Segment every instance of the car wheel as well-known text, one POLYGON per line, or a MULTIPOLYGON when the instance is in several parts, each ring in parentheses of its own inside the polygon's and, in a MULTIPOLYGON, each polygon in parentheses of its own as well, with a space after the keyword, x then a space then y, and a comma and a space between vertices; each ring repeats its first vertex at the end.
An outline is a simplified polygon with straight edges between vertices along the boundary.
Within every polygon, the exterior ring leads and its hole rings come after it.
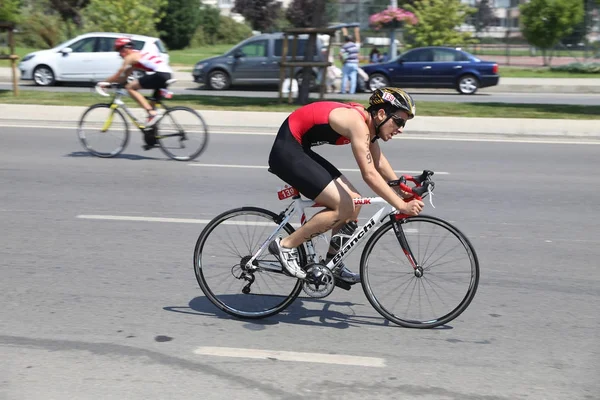
POLYGON ((210 73, 208 77, 208 85, 211 89, 216 90, 225 90, 229 88, 230 84, 230 79, 228 74, 221 70, 217 70, 210 73))
POLYGON ((465 75, 460 78, 457 86, 457 90, 462 94, 474 94, 479 87, 479 82, 475 76, 471 75, 465 75))
POLYGON ((55 75, 50 67, 44 65, 40 65, 35 68, 33 74, 33 79, 36 85, 41 86, 51 86, 55 84, 55 75))
POLYGON ((385 75, 377 73, 370 76, 369 79, 368 85, 370 90, 373 91, 382 87, 389 86, 389 81, 388 79, 385 75))

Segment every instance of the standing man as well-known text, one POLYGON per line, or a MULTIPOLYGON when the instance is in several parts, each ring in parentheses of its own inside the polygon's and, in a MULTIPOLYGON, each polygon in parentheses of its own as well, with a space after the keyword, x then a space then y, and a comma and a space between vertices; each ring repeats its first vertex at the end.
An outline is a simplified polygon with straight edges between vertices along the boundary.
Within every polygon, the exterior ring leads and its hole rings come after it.
POLYGON ((357 45, 353 40, 351 36, 347 35, 345 38, 345 42, 340 51, 340 58, 343 63, 342 74, 342 81, 341 94, 345 94, 348 77, 350 80, 350 88, 349 93, 354 94, 356 90, 359 56, 359 49, 357 45))

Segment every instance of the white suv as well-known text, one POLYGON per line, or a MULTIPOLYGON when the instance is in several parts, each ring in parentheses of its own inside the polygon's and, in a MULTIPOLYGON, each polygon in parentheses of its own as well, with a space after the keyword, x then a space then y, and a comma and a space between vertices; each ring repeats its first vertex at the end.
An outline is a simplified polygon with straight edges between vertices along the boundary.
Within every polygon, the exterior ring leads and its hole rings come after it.
POLYGON ((160 39, 153 37, 116 33, 95 32, 82 35, 61 44, 51 49, 34 52, 24 56, 19 65, 22 80, 33 80, 38 86, 50 86, 62 81, 75 82, 95 82, 105 79, 116 72, 122 63, 122 59, 113 48, 115 40, 120 37, 129 37, 133 41, 135 49, 145 51, 159 52, 168 63, 169 57, 165 48, 160 39))

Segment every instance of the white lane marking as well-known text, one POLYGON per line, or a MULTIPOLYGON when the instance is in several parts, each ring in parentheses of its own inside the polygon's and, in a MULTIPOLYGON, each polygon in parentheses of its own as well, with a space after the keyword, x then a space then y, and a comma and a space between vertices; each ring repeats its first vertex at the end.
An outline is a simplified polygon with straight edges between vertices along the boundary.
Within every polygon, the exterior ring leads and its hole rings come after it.
POLYGON ((211 220, 195 219, 174 218, 156 217, 146 217, 126 216, 104 215, 78 215, 75 217, 80 219, 101 220, 129 221, 154 222, 181 223, 204 224, 208 224, 211 220))
POLYGON ((372 357, 363 357, 357 356, 299 352, 283 351, 264 350, 237 348, 219 347, 200 347, 193 351, 196 355, 201 355, 242 358, 263 359, 274 359, 284 361, 319 363, 371 367, 385 367, 385 359, 372 357))
MULTIPOLYGON (((220 164, 212 164, 194 163, 190 163, 189 166, 198 167, 206 167, 229 168, 234 168, 257 169, 267 169, 267 166, 249 165, 220 164)), ((342 172, 360 172, 360 169, 340 168, 339 170, 342 172)), ((418 171, 394 171, 398 173, 413 174, 419 174, 423 172, 422 170, 418 171)), ((449 172, 441 172, 435 171, 435 175, 449 175, 449 172)))
POLYGON ((267 167, 265 166, 253 165, 240 165, 218 164, 210 164, 194 163, 190 163, 189 166, 200 167, 211 167, 230 168, 234 168, 255 169, 267 169, 267 167))
POLYGON ((409 137, 408 136, 401 138, 404 140, 447 141, 470 142, 488 142, 511 143, 520 143, 543 144, 566 144, 585 145, 589 144, 594 145, 600 145, 600 141, 593 141, 579 140, 570 138, 562 140, 558 139, 553 140, 547 139, 522 139, 500 138, 488 138, 476 137, 470 138, 462 137, 431 137, 415 136, 409 137))
MULTIPOLYGON (((212 220, 206 219, 171 218, 161 217, 126 216, 104 215, 78 215, 75 217, 79 219, 98 220, 123 221, 144 222, 182 223, 193 224, 207 224, 212 220)), ((220 224, 228 225, 247 226, 253 226, 276 227, 275 223, 252 221, 225 221, 220 224)), ((297 229, 301 224, 294 223, 290 224, 297 229)))
MULTIPOLYGON (((537 139, 501 138, 469 137, 461 137, 433 136, 433 134, 425 136, 421 136, 417 133, 411 134, 407 132, 407 135, 393 139, 398 140, 455 141, 488 142, 517 143, 546 144, 561 144, 584 145, 600 145, 600 140, 594 141, 583 138, 579 139, 568 138, 562 139, 537 139)), ((0 127, 17 128, 57 129, 77 129, 77 126, 73 126, 78 122, 73 122, 73 125, 65 126, 59 126, 15 124, 5 124, 0 121, 0 127)), ((227 131, 211 131, 210 134, 241 135, 275 136, 277 132, 249 132, 227 131)), ((480 135, 489 135, 491 134, 483 133, 480 135)), ((276 130, 276 127, 270 128, 276 130)))

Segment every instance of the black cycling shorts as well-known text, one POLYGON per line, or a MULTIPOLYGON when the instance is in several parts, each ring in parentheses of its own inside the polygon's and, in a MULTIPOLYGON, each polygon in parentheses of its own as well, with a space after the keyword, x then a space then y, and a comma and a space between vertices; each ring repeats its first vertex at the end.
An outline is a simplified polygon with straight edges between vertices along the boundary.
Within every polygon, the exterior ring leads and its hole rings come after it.
POLYGON ((303 147, 293 136, 290 130, 287 118, 282 125, 277 135, 269 156, 269 166, 271 171, 281 179, 295 188, 306 197, 313 200, 322 192, 329 183, 342 175, 340 171, 325 159, 321 156, 313 151, 308 147, 303 147))
POLYGON ((160 89, 167 87, 166 82, 171 78, 171 74, 167 72, 157 72, 153 73, 147 73, 138 80, 141 87, 145 89, 155 89, 152 97, 158 98, 160 89))

